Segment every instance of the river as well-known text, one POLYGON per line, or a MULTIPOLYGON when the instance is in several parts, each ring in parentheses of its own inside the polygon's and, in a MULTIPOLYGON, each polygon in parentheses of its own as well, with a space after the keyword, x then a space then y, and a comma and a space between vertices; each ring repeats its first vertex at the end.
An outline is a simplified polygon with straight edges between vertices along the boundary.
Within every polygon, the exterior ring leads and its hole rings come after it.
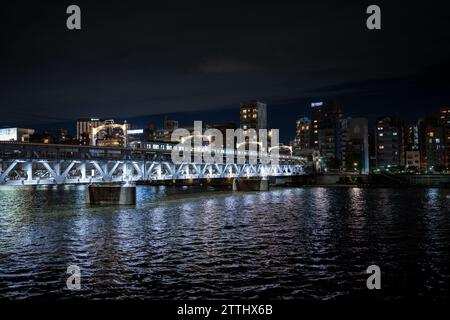
POLYGON ((72 298, 93 299, 384 299, 412 298, 450 299, 450 193, 448 189, 419 188, 401 189, 366 188, 280 188, 265 192, 236 193, 193 187, 137 186, 137 205, 132 207, 92 206, 85 204, 85 186, 2 187, 0 191, 0 299, 68 299, 72 298), (367 290, 367 266, 374 264, 381 268, 381 290, 367 290), (73 291, 66 288, 68 265, 77 265, 81 271, 81 289, 73 291))

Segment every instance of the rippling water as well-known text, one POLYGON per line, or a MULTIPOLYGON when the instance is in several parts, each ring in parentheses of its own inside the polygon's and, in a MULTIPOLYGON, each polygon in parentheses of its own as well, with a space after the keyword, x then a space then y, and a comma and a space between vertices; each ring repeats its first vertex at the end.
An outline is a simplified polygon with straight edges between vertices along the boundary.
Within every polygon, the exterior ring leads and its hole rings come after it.
POLYGON ((253 298, 282 299, 346 299, 449 298, 450 278, 450 191, 445 189, 402 189, 306 188, 274 189, 268 192, 238 193, 167 187, 138 186, 138 205, 134 207, 93 207, 85 204, 85 186, 66 186, 62 187, 0 187, 0 298, 81 298, 185 299, 206 298, 210 299, 253 298), (366 287, 366 269, 371 263, 380 266, 382 274, 382 290, 369 291, 366 287), (81 291, 71 291, 65 288, 67 276, 66 270, 69 265, 78 265, 81 269, 81 291))

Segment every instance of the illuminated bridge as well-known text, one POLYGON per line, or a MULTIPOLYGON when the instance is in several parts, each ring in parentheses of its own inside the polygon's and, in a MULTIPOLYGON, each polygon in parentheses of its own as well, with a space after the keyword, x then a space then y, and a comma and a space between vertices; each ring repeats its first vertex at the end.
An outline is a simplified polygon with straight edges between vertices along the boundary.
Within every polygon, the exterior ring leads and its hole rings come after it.
MULTIPOLYGON (((19 185, 72 184, 87 184, 95 182, 116 182, 155 181, 185 179, 208 179, 246 177, 279 177, 301 175, 306 164, 306 159, 282 154, 278 156, 278 164, 226 164, 224 159, 224 164, 187 162, 180 164, 174 164, 171 160, 172 144, 152 142, 147 143, 146 148, 126 148, 24 143, 12 142, 0 142, 0 185, 19 185)), ((236 158, 238 150, 221 150, 225 157, 227 153, 233 153, 236 158)), ((249 150, 244 152, 248 159, 249 150)))

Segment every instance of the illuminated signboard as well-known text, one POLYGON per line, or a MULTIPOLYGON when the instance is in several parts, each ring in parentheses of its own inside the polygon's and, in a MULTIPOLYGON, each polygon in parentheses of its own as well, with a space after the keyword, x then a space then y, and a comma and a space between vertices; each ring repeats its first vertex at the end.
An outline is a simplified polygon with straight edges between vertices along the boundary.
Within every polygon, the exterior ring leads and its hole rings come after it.
POLYGON ((127 130, 127 134, 143 134, 143 129, 136 129, 134 130, 127 130))
POLYGON ((313 102, 312 104, 311 102, 311 107, 316 107, 323 106, 323 102, 313 102))

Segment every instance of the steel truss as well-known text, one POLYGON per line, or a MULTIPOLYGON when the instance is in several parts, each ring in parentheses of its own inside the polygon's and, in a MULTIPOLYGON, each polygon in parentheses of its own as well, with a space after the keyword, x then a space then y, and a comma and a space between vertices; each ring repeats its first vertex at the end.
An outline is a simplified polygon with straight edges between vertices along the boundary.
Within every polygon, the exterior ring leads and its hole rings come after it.
POLYGON ((303 173, 303 166, 299 164, 281 164, 277 165, 257 164, 220 164, 186 163, 176 165, 168 161, 128 161, 106 160, 13 160, 11 161, 1 161, 0 184, 7 185, 78 184, 97 182, 116 182, 151 181, 181 179, 208 179, 242 177, 261 177, 298 175, 303 173))

